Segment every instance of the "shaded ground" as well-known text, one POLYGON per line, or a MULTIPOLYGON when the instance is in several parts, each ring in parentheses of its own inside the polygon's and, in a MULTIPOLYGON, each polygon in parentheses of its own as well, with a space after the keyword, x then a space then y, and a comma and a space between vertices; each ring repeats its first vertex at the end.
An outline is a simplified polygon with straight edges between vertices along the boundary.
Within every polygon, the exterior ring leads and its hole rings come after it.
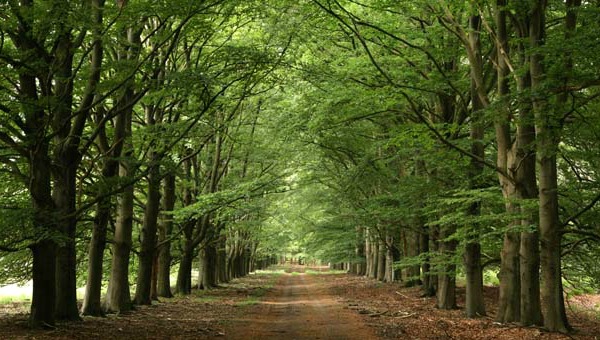
MULTIPOLYGON (((565 335, 546 332, 540 328, 531 327, 525 328, 515 324, 503 325, 494 322, 498 292, 497 288, 485 287, 485 299, 488 316, 477 319, 465 319, 463 309, 465 297, 464 289, 457 288, 457 297, 459 309, 450 311, 435 309, 435 298, 422 298, 419 287, 405 288, 398 284, 384 284, 362 277, 342 275, 329 276, 331 288, 339 298, 346 303, 347 307, 363 314, 365 323, 375 329, 380 337, 386 339, 409 339, 413 340, 424 339, 432 340, 451 339, 570 339, 600 340, 600 304, 596 305, 596 311, 592 312, 590 301, 594 301, 593 296, 583 296, 570 300, 568 314, 570 323, 576 329, 573 334, 565 335), (583 300, 589 305, 584 307, 583 300)), ((598 300, 598 296, 594 296, 598 300)))
POLYGON ((254 308, 242 319, 236 320, 235 325, 226 335, 231 339, 365 339, 376 339, 375 333, 361 321, 358 315, 349 310, 333 296, 328 282, 315 275, 308 275, 304 273, 283 274, 273 290, 264 297, 259 305, 254 308))
MULTIPOLYGON (((600 301, 597 296, 579 297, 570 301, 569 318, 577 331, 570 335, 551 334, 537 328, 522 328, 515 325, 500 325, 493 322, 493 314, 476 320, 468 320, 463 317, 463 310, 443 311, 435 309, 433 298, 421 298, 418 288, 403 288, 398 284, 383 284, 369 279, 341 274, 315 275, 311 273, 299 273, 301 267, 295 267, 286 274, 255 274, 208 292, 198 292, 190 296, 164 300, 151 306, 138 307, 137 311, 124 315, 111 315, 105 318, 84 318, 83 322, 58 325, 58 329, 47 331, 34 331, 26 328, 26 315, 18 310, 27 310, 21 305, 13 304, 0 308, 0 339, 263 339, 478 339, 600 339, 600 321, 598 312, 591 312, 600 301)), ((497 291, 492 288, 486 288, 486 301, 488 310, 495 310, 497 291)), ((464 292, 458 290, 459 306, 464 304, 464 292)))

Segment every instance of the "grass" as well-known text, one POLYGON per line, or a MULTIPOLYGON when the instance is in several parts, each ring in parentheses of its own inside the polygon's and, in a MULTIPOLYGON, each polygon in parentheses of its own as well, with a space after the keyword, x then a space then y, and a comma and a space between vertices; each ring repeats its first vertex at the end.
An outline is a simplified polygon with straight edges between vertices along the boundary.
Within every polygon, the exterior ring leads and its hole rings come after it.
POLYGON ((214 302, 219 300, 220 299, 214 296, 200 296, 196 298, 195 301, 201 303, 209 303, 214 302))
POLYGON ((346 272, 347 271, 341 270, 330 270, 324 271, 308 269, 304 272, 308 275, 330 275, 345 274, 346 272))
POLYGON ((239 306, 250 306, 258 304, 260 302, 259 298, 258 298, 254 296, 248 296, 245 300, 238 302, 234 305, 239 306))
POLYGON ((25 294, 21 294, 19 295, 6 295, 0 296, 0 305, 5 304, 16 303, 27 302, 31 301, 31 299, 29 295, 25 294))
POLYGON ((26 284, 21 286, 22 285, 13 284, 2 287, 0 287, 0 304, 5 304, 17 302, 27 302, 31 301, 32 286, 31 282, 26 284))
POLYGON ((256 270, 254 273, 254 274, 267 275, 274 275, 276 276, 281 275, 285 273, 285 270, 280 268, 273 268, 271 269, 256 270))

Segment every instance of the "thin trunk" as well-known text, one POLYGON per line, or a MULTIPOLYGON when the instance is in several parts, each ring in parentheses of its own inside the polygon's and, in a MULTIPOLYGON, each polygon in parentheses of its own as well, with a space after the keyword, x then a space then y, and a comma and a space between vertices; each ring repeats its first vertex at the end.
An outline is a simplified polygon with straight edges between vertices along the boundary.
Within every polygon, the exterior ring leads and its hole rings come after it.
MULTIPOLYGON (((406 230, 403 232, 404 236, 404 242, 405 246, 404 252, 404 256, 410 258, 416 258, 419 256, 420 250, 419 251, 420 245, 419 234, 411 230, 406 230)), ((417 264, 406 267, 406 279, 404 283, 405 287, 410 287, 422 284, 420 277, 421 266, 417 264)))
MULTIPOLYGON (((444 309, 454 309, 457 307, 456 302, 455 287, 456 265, 452 263, 447 263, 442 265, 441 271, 438 275, 438 283, 436 299, 437 308, 444 309)), ((439 250, 445 259, 451 259, 454 255, 458 243, 454 240, 449 241, 440 241, 439 250)), ((454 233, 454 228, 446 227, 441 231, 440 239, 444 240, 454 233)))
POLYGON ((217 252, 215 246, 212 244, 208 244, 200 251, 199 260, 199 267, 198 288, 207 290, 213 288, 217 286, 216 268, 217 260, 217 252))
MULTIPOLYGON (((498 0, 496 11, 497 37, 497 71, 498 83, 497 90, 500 103, 505 105, 499 105, 499 115, 495 122, 497 149, 497 166, 507 174, 514 161, 510 131, 510 119, 511 115, 508 95, 510 94, 508 79, 510 72, 507 61, 509 50, 507 26, 507 0, 498 0)), ((501 254, 501 261, 499 277, 500 282, 499 289, 499 304, 496 318, 496 322, 505 323, 520 321, 520 274, 519 257, 520 237, 518 233, 511 231, 515 226, 517 222, 510 222, 508 227, 509 231, 505 232, 501 254)), ((500 173, 498 177, 506 203, 506 211, 510 214, 518 214, 518 208, 514 200, 516 193, 516 186, 511 180, 500 173)))
POLYGON ((158 217, 160 209, 160 170, 158 160, 153 151, 151 151, 148 178, 148 189, 146 205, 141 235, 141 248, 139 253, 138 274, 136 284, 135 303, 141 305, 148 305, 152 303, 151 293, 153 265, 156 253, 156 244, 158 224, 158 217))
MULTIPOLYGON (((225 248, 225 244, 226 242, 224 237, 221 237, 218 243, 217 250, 217 279, 219 283, 226 283, 230 281, 227 274, 227 254, 225 248)), ((259 268, 262 269, 264 268, 259 268)))
POLYGON ((360 227, 356 227, 356 240, 355 251, 356 261, 354 265, 354 274, 359 275, 365 275, 366 271, 365 247, 364 236, 364 228, 360 227))
MULTIPOLYGON (((539 230, 537 229, 521 232, 520 237, 519 262, 520 276, 520 322, 523 326, 536 325, 542 325, 541 303, 540 296, 540 273, 539 230)), ((519 112, 519 121, 517 126, 515 150, 515 156, 510 168, 517 167, 515 176, 517 195, 520 199, 538 199, 538 194, 536 173, 535 132, 530 102, 521 105, 519 112)), ((537 214, 521 204, 519 211, 523 217, 520 222, 523 229, 530 229, 530 225, 537 225, 537 214)), ((530 90, 530 78, 528 73, 520 78, 519 85, 520 90, 530 90)))
MULTIPOLYGON (((194 219, 184 222, 182 227, 183 231, 182 249, 182 253, 176 281, 176 293, 186 295, 191 293, 191 275, 192 263, 194 255, 195 247, 193 243, 193 232, 198 221, 194 219)), ((193 156, 191 157, 187 157, 183 163, 184 179, 188 180, 192 179, 197 172, 192 171, 197 168, 197 157, 193 156)), ((192 204, 194 199, 195 189, 190 186, 190 184, 186 184, 183 189, 183 194, 182 203, 184 207, 192 204)), ((192 153, 192 150, 187 150, 187 153, 192 153)))
POLYGON ((385 244, 385 252, 386 250, 385 259, 385 267, 384 282, 391 282, 395 281, 394 258, 393 250, 394 246, 394 239, 388 230, 386 237, 385 244))
MULTIPOLYGON (((431 270, 430 259, 428 255, 426 255, 421 266, 422 274, 422 286, 423 296, 430 297, 435 296, 435 290, 433 282, 437 278, 432 277, 431 270)), ((424 226, 421 228, 422 232, 420 234, 420 251, 424 254, 428 254, 430 250, 429 247, 430 240, 429 233, 429 227, 424 226)))
POLYGON ((386 263, 386 247, 384 242, 378 239, 376 249, 377 247, 377 251, 376 255, 378 259, 377 260, 377 267, 376 278, 380 281, 384 281, 385 277, 386 263))
POLYGON ((158 281, 158 254, 155 254, 154 258, 153 259, 152 266, 150 294, 150 299, 154 301, 158 301, 158 293, 157 289, 158 281))
POLYGON ((191 281, 191 274, 193 258, 193 254, 194 248, 187 241, 186 244, 183 248, 183 251, 178 271, 177 279, 176 284, 176 294, 187 295, 191 293, 192 286, 191 281))
MULTIPOLYGON (((133 218, 134 196, 134 186, 131 184, 124 188, 117 200, 117 218, 114 235, 112 251, 113 252, 110 279, 105 302, 105 310, 109 312, 115 312, 119 313, 131 310, 132 306, 129 283, 129 265, 132 242, 133 218)), ((135 173, 134 165, 131 159, 133 152, 133 146, 130 140, 125 143, 122 157, 125 159, 120 163, 119 176, 126 180, 131 180, 135 173)), ((131 137, 131 110, 124 110, 117 118, 117 129, 123 128, 125 136, 131 137)), ((132 93, 128 89, 123 98, 128 98, 132 93)))
POLYGON ((171 244, 170 239, 173 228, 173 220, 170 214, 174 207, 176 198, 175 193, 175 176, 171 174, 167 174, 163 180, 162 213, 160 220, 159 229, 158 241, 160 245, 158 249, 158 262, 157 285, 157 296, 171 298, 172 294, 170 286, 171 262, 171 244))
POLYGON ((364 243, 365 255, 365 276, 370 277, 371 270, 372 266, 372 262, 371 249, 368 229, 365 229, 365 238, 363 242, 364 243))
MULTIPOLYGON (((96 210, 88 254, 88 272, 82 310, 82 315, 99 316, 103 316, 104 312, 101 300, 101 295, 103 271, 104 253, 106 247, 107 229, 111 216, 112 209, 111 206, 112 201, 111 197, 106 196, 112 182, 118 174, 119 164, 116 158, 121 156, 124 130, 118 127, 115 130, 115 144, 111 147, 109 146, 106 134, 102 127, 99 136, 99 143, 102 153, 107 155, 104 160, 101 172, 102 176, 101 180, 103 183, 97 194, 98 202, 96 206, 96 210)), ((103 119, 104 115, 99 115, 98 120, 103 119)))
MULTIPOLYGON (((479 241, 479 226, 475 224, 467 227, 467 243, 465 248, 464 259, 466 278, 466 313, 467 317, 472 318, 486 315, 483 294, 483 276, 481 260, 481 247, 479 241)), ((484 135, 483 124, 481 117, 481 111, 485 107, 479 94, 485 90, 479 88, 480 84, 475 81, 477 75, 471 74, 471 95, 472 105, 470 134, 471 144, 471 153, 482 159, 485 157, 483 139, 484 135)), ((481 50, 481 45, 479 33, 481 22, 481 18, 476 15, 472 15, 469 20, 470 24, 469 41, 477 62, 482 63, 481 50)), ((483 164, 471 158, 468 172, 470 180, 469 185, 471 189, 476 189, 481 187, 481 178, 483 171, 483 164)), ((469 209, 469 215, 474 216, 480 216, 480 206, 479 202, 474 202, 469 209)))
MULTIPOLYGON (((133 215, 133 207, 134 189, 132 184, 124 189, 118 200, 117 219, 115 228, 112 252, 113 252, 110 279, 108 289, 106 296, 105 309, 108 312, 114 312, 121 313, 131 310, 132 306, 129 284, 129 262, 132 243, 133 215)), ((129 168, 121 166, 120 175, 126 178, 131 175, 129 168)))
POLYGON ((84 298, 81 312, 83 315, 96 316, 103 316, 104 313, 101 302, 101 296, 103 269, 104 253, 106 244, 107 228, 111 213, 110 202, 110 197, 100 198, 97 204, 96 213, 88 253, 88 271, 84 298))
MULTIPOLYGON (((533 98, 533 106, 535 114, 535 125, 537 145, 537 156, 539 167, 539 217, 541 248, 540 257, 542 280, 541 296, 543 303, 544 327, 551 331, 568 332, 571 328, 567 320, 564 302, 561 269, 561 249, 562 227, 558 212, 558 179, 556 158, 560 136, 560 128, 558 107, 552 108, 545 99, 538 97, 533 98)), ((530 26, 530 48, 536 49, 543 45, 545 37, 545 16, 547 4, 545 0, 537 0, 534 4, 531 14, 530 26)), ((545 74, 543 63, 543 57, 539 51, 534 51, 530 58, 530 68, 532 87, 532 91, 543 91, 545 74)), ((575 0, 567 0, 566 31, 568 36, 570 31, 575 29, 576 17, 574 6, 578 6, 582 2, 575 0)), ((567 60, 566 73, 570 65, 567 60)))

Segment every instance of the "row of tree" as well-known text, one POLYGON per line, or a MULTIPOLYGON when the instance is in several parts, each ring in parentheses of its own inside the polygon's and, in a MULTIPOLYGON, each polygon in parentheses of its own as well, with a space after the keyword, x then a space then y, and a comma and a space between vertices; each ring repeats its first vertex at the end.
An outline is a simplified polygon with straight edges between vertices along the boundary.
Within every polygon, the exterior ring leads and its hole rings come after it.
POLYGON ((3 180, 0 221, 0 245, 3 280, 34 279, 31 325, 52 325, 56 319, 79 319, 76 286, 86 284, 82 313, 93 315, 130 309, 132 303, 147 304, 156 296, 171 296, 170 273, 177 271, 176 292, 190 293, 192 266, 198 265, 200 287, 206 288, 268 263, 283 251, 342 264, 354 272, 387 281, 402 280, 410 285, 421 284, 426 294, 436 295, 438 308, 456 308, 456 272, 466 275, 467 316, 484 315, 483 277, 486 270, 499 271, 500 293, 497 320, 568 332, 563 285, 600 287, 600 267, 590 260, 600 252, 599 196, 600 142, 598 37, 600 2, 575 0, 417 1, 412 2, 335 0, 244 2, 229 0, 193 1, 82 1, 30 0, 1 3, 0 42, 0 176, 3 180), (103 284, 109 285, 104 300, 100 294, 103 284), (133 300, 128 289, 136 281, 133 300))
POLYGON ((316 201, 325 211, 310 210, 311 225, 305 227, 305 246, 333 262, 345 262, 350 271, 387 281, 402 279, 408 284, 422 283, 426 294, 436 294, 438 308, 456 308, 455 284, 457 271, 466 276, 466 313, 469 318, 486 314, 483 296, 483 276, 486 269, 498 270, 500 294, 496 320, 503 323, 518 322, 524 325, 541 325, 552 331, 568 332, 570 328, 565 311, 564 282, 598 289, 598 267, 589 260, 598 254, 600 235, 598 223, 599 180, 598 49, 599 2, 571 0, 483 1, 413 1, 408 3, 313 0, 323 15, 310 18, 314 40, 307 42, 296 87, 301 91, 294 129, 319 157, 305 166, 305 175, 319 183, 312 188, 320 192, 316 201))
POLYGON ((288 42, 260 28, 259 3, 228 1, 115 1, 93 0, 77 2, 25 0, 1 3, 0 44, 0 142, 1 175, 3 180, 1 242, 4 281, 34 279, 30 321, 32 326, 53 326, 56 320, 79 320, 76 288, 85 281, 85 295, 81 312, 87 316, 129 310, 133 304, 148 304, 158 296, 172 296, 170 278, 173 268, 178 270, 175 291, 188 295, 192 288, 192 266, 198 262, 198 287, 207 288, 245 274, 270 259, 258 251, 260 226, 269 194, 287 190, 279 158, 268 158, 278 152, 270 145, 256 139, 268 129, 262 116, 260 95, 271 91, 288 42), (130 284, 135 281, 135 295, 131 297, 130 284), (108 283, 105 299, 100 291, 108 283))

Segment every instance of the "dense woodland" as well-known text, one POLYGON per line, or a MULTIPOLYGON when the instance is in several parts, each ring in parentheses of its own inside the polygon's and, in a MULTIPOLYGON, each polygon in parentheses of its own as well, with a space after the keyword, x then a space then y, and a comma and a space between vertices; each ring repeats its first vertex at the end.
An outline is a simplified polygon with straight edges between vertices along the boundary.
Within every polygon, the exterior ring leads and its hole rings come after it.
POLYGON ((545 326, 549 331, 569 332, 564 295, 600 289, 600 71, 600 0, 448 0, 424 1, 355 0, 243 1, 230 0, 108 1, 9 0, 0 3, 0 278, 3 283, 34 281, 29 323, 35 327, 49 327, 59 320, 80 320, 80 314, 97 316, 127 310, 173 294, 189 294, 193 288, 207 289, 288 256, 331 263, 362 276, 420 286, 443 309, 456 308, 456 277, 466 282, 466 317, 484 316, 483 282, 499 281, 498 322, 545 326), (76 288, 86 286, 82 307, 78 305, 76 288))

